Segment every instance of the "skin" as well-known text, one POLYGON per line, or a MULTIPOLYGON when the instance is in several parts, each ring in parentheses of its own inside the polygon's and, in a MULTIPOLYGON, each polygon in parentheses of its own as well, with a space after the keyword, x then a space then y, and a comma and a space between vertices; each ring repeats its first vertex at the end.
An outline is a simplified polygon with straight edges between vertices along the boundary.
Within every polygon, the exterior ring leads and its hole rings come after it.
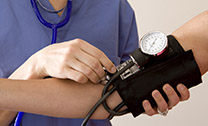
MULTIPOLYGON (((106 55, 95 47, 89 44, 83 40, 76 39, 69 42, 63 42, 65 43, 51 45, 41 50, 32 56, 21 66, 8 78, 11 79, 19 79, 23 80, 34 79, 42 79, 47 76, 52 76, 57 78, 75 80, 68 83, 72 84, 75 81, 81 85, 84 83, 90 83, 94 85, 96 83, 103 77, 105 73, 102 67, 103 65, 109 72, 113 73, 116 71, 115 67, 112 62, 108 59, 106 55), (43 59, 42 61, 39 59, 43 59)), ((4 111, 0 111, 0 123, 7 125, 13 120, 17 113, 18 112, 4 111)), ((71 96, 73 96, 75 92, 71 91, 71 96)), ((74 119, 76 117, 70 116, 74 119)), ((75 110, 80 110, 78 109, 72 109, 75 110)), ((73 89, 74 87, 69 88, 73 89)), ((76 93, 78 92, 80 91, 76 91, 76 93)), ((81 87, 80 89, 81 92, 81 87)), ((49 89, 44 89, 47 90, 49 89)), ((37 94, 32 94, 35 95, 37 94)), ((31 96, 33 95, 28 95, 31 96)))
MULTIPOLYGON (((87 79, 91 80, 84 84, 78 83, 74 81, 84 80, 80 79, 73 81, 73 77, 71 77, 72 80, 65 80, 53 79, 41 80, 43 79, 35 80, 22 81, 18 80, 0 80, 2 81, 0 90, 1 94, 1 99, 0 103, 2 103, 1 108, 2 109, 14 111, 21 111, 40 114, 59 117, 78 118, 84 117, 89 110, 100 97, 99 95, 104 86, 92 83, 93 79, 88 77, 87 79), (20 90, 24 90, 26 93, 22 94, 20 90), (54 103, 55 100, 58 103, 54 103), (69 100, 70 98, 74 100, 69 100)), ((199 65, 202 74, 206 72, 207 70, 206 64, 208 63, 207 58, 200 58, 201 55, 206 57, 208 53, 207 40, 208 40, 206 36, 194 36, 193 37, 191 33, 187 33, 188 27, 194 24, 198 24, 196 27, 191 27, 193 32, 193 28, 198 35, 205 35, 203 34, 199 34, 200 32, 204 33, 203 28, 198 30, 198 26, 202 23, 207 23, 206 20, 202 22, 196 19, 178 29, 173 34, 179 41, 185 50, 193 49, 197 62, 199 65), (196 45, 195 43, 197 39, 198 43, 196 45), (196 51, 196 50, 200 49, 200 52, 196 51), (186 32, 187 34, 181 34, 186 32), (202 52, 206 54, 203 55, 202 52)), ((169 102, 167 104, 157 90, 153 91, 152 95, 157 103, 160 111, 172 108, 181 100, 181 101, 185 100, 189 98, 189 93, 186 87, 180 84, 176 87, 181 94, 181 98, 179 98, 173 89, 172 89, 168 84, 164 85, 164 90, 169 98, 169 102)), ((21 67, 10 76, 10 79, 37 79, 42 77, 50 73, 48 68, 45 66, 40 64, 35 67, 32 61, 45 52, 50 53, 46 49, 40 53, 27 61, 23 66, 27 66, 29 71, 24 71, 21 67), (30 76, 26 76, 21 73, 30 73, 34 70, 39 72, 34 72, 30 76)), ((92 118, 102 119, 107 118, 108 114, 101 105, 92 118)), ((13 119, 16 113, 5 111, 1 115, 3 122, 7 122, 3 119, 9 120, 5 125, 6 126, 13 119), (9 117, 9 119, 4 117, 9 117)), ((144 101, 143 104, 147 114, 152 115, 158 113, 151 106, 148 101, 144 101)), ((116 91, 108 100, 114 102, 110 102, 112 107, 118 104, 121 100, 116 91)), ((108 60, 107 58, 104 60, 98 60, 101 66, 104 66, 110 69, 112 67, 105 66, 104 61, 108 60)), ((94 70, 94 67, 88 66, 94 72, 97 77, 101 78, 96 70, 94 70)), ((207 19, 206 18, 207 11, 206 14, 203 14, 197 18, 207 19)), ((82 73, 82 70, 75 70, 81 73, 84 77, 86 73, 82 73)), ((78 46, 77 50, 82 48, 78 46)), ((58 77, 61 78, 69 78, 65 76, 66 77, 58 77)), ((86 52, 92 56, 90 52, 86 52)), ((83 41, 82 39, 77 41, 83 41)), ((71 68, 73 66, 67 66, 71 68)), ((66 54, 62 54, 63 56, 66 54)))
MULTIPOLYGON (((61 9, 64 8, 67 2, 67 0, 49 0, 49 1, 56 11, 61 9)), ((60 15, 64 12, 62 10, 61 12, 57 14, 60 16, 62 16, 60 15)))
MULTIPOLYGON (((100 93, 104 87, 102 85, 96 84, 91 81, 89 81, 86 83, 74 82, 77 81, 81 81, 82 82, 83 78, 78 80, 74 79, 75 81, 69 80, 47 79, 40 79, 49 75, 47 71, 52 69, 51 66, 59 66, 64 68, 60 70, 64 70, 68 67, 68 64, 63 64, 63 61, 57 64, 53 65, 53 60, 57 61, 60 60, 60 56, 55 55, 65 51, 61 56, 65 60, 70 53, 75 54, 76 51, 81 49, 79 48, 75 48, 75 52, 71 52, 69 48, 75 47, 67 43, 63 43, 50 46, 40 51, 35 54, 30 58, 10 76, 10 79, 22 79, 28 81, 20 81, 14 80, 5 84, 1 84, 0 92, 2 93, 0 104, 2 102, 1 109, 6 110, 11 110, 9 111, 2 111, 2 121, 6 122, 3 118, 7 119, 6 126, 15 117, 16 113, 10 111, 21 111, 51 116, 73 118, 83 118, 100 97, 100 93), (47 54, 48 57, 43 57, 47 54), (52 49, 54 51, 48 51, 52 49), (46 62, 50 60, 50 63, 46 62), (81 111, 75 111, 79 109, 81 111), (59 52, 61 47, 61 52, 59 52), (48 64, 52 63, 52 65, 48 64), (35 62, 40 61, 42 62, 35 62), (58 49, 58 51, 55 50, 58 49), (50 57, 55 56, 56 57, 50 57)), ((107 118, 108 114, 101 105, 92 118, 98 119, 102 119, 107 118)), ((121 102, 121 99, 116 91, 109 99, 110 102, 113 109, 117 104, 121 102)), ((59 75, 59 78, 65 79, 66 77, 64 71, 53 70, 55 71, 50 72, 59 75), (63 76, 59 73, 64 73, 63 76)), ((77 38, 75 43, 79 45, 83 45, 87 43, 86 42, 77 38)), ((99 58, 103 57, 105 59, 102 61, 108 61, 109 59, 102 53, 100 53, 99 58)), ((158 107, 164 104, 156 99, 157 104, 158 102, 158 107)), ((88 48, 93 48, 97 51, 93 46, 87 44, 88 48)), ((176 99, 170 99, 170 103, 174 103, 176 99)), ((175 95, 170 93, 170 96, 167 93, 168 97, 173 97, 175 95)), ((110 68, 113 66, 105 66, 110 68)), ((93 71, 95 71, 92 67, 93 71)), ((92 49, 89 50, 92 51, 92 49)))
POLYGON ((207 36, 208 30, 208 11, 205 11, 188 22, 179 28, 174 32, 172 33, 176 38, 178 41, 183 42, 180 44, 184 47, 183 48, 187 50, 192 49, 194 53, 195 58, 202 74, 206 73, 208 70, 207 64, 208 62, 208 40, 208 34, 207 36))
POLYGON ((73 80, 79 83, 84 83, 88 82, 88 80, 94 83, 99 83, 99 80, 104 77, 105 73, 103 69, 104 66, 108 72, 112 73, 116 72, 116 69, 114 65, 102 51, 91 45, 85 41, 80 39, 76 39, 74 40, 57 44, 50 45, 47 47, 41 50, 32 56, 20 67, 15 71, 11 77, 13 78, 13 75, 17 75, 22 79, 32 78, 37 79, 41 79, 47 76, 51 76, 55 78, 68 79, 73 80), (29 74, 25 75, 25 72, 29 74))
MULTIPOLYGON (((172 33, 173 36, 177 39, 184 49, 184 50, 188 50, 192 49, 193 53, 194 51, 194 56, 200 69, 200 71, 202 75, 206 73, 208 70, 208 65, 207 67, 208 61, 208 34, 207 36, 208 30, 208 11, 205 11, 192 19, 172 33)), ((172 88, 167 85, 164 85, 163 90, 170 95, 172 95, 167 97, 170 99, 172 98, 175 99, 175 102, 170 102, 169 100, 168 104, 165 105, 164 100, 161 96, 160 98, 158 97, 157 99, 157 95, 159 95, 157 90, 152 92, 153 97, 159 101, 163 102, 164 104, 159 107, 159 110, 165 110, 166 107, 169 106, 169 110, 170 109, 176 105, 179 101, 183 101, 188 99, 189 97, 189 95, 185 95, 188 93, 189 94, 184 86, 185 85, 179 84, 177 87, 177 88, 181 95, 182 94, 184 95, 179 98, 179 99, 173 95, 170 94, 175 94, 175 92, 172 88), (170 89, 169 92, 167 88, 171 88, 170 89)), ((144 101, 143 103, 146 113, 148 113, 148 115, 153 115, 158 112, 157 111, 151 107, 151 106, 148 101, 144 101)))

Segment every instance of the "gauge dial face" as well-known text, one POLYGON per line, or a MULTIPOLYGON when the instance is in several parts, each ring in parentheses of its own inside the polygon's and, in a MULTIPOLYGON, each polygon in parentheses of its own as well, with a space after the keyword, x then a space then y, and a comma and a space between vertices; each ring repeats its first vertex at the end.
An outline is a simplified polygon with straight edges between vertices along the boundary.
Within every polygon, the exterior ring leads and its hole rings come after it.
POLYGON ((150 55, 156 55, 164 51, 164 50, 167 46, 167 37, 164 33, 160 32, 152 32, 145 34, 142 38, 140 42, 140 45, 142 52, 150 55))

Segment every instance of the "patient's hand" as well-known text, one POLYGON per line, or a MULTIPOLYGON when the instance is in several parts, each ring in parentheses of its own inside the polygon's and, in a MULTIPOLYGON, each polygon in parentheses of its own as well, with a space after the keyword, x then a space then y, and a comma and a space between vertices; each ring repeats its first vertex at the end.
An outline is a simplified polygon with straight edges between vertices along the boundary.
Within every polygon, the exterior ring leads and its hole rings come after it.
POLYGON ((180 98, 175 91, 169 84, 165 84, 163 87, 163 90, 167 96, 169 100, 167 101, 169 102, 166 102, 158 90, 154 90, 152 93, 152 97, 153 97, 157 104, 157 108, 156 108, 152 108, 152 107, 148 100, 144 100, 143 102, 143 106, 145 110, 145 113, 150 116, 155 115, 153 114, 158 114, 158 113, 157 109, 159 109, 159 111, 164 112, 168 109, 169 110, 173 108, 175 106, 181 101, 188 100, 190 96, 189 90, 182 84, 178 84, 177 87, 178 92, 180 93, 180 98))
MULTIPOLYGON (((178 41, 184 49, 185 50, 192 50, 194 54, 195 59, 200 69, 201 75, 205 74, 208 70, 208 33, 208 11, 205 11, 192 19, 180 27, 175 31, 172 34, 178 41)), ((165 102, 165 101, 159 93, 158 98, 156 97, 158 92, 159 91, 153 91, 152 94, 158 105, 158 109, 163 112, 164 111, 168 108, 170 109, 179 103, 179 101, 183 101, 188 99, 189 97, 189 91, 184 85, 180 84, 177 87, 177 89, 180 93, 180 98, 171 87, 169 91, 164 89, 171 86, 165 85, 163 89, 168 97, 169 99, 168 103, 165 102)), ((157 113, 156 109, 155 108, 153 109, 148 101, 143 101, 143 106, 145 110, 148 115, 153 115, 157 113)))

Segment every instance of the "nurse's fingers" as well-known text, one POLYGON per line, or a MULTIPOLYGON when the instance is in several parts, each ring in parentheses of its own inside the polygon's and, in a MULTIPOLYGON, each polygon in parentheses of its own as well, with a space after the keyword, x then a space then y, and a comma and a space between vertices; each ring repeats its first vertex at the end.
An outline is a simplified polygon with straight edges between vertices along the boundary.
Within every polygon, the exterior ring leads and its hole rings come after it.
POLYGON ((85 64, 81 62, 76 59, 72 59, 68 61, 69 66, 73 68, 73 69, 78 71, 78 72, 82 73, 94 83, 98 83, 100 79, 98 76, 90 67, 85 64))
MULTIPOLYGON (((79 83, 87 83, 88 82, 88 78, 82 73, 73 69, 68 67, 69 68, 65 68, 65 70, 63 72, 64 77, 68 79, 73 80, 79 83)), ((63 78, 62 76, 61 78, 63 78)))
POLYGON ((98 59, 97 59, 94 57, 84 52, 80 49, 78 52, 78 53, 75 54, 75 58, 82 62, 83 63, 88 66, 92 69, 92 72, 96 72, 95 73, 98 77, 99 80, 104 77, 105 73, 105 71, 104 71, 102 66, 98 59))
POLYGON ((168 104, 169 108, 171 108, 178 104, 180 100, 179 96, 177 94, 173 88, 168 84, 166 84, 163 86, 163 90, 167 96, 169 100, 168 99, 168 104))
POLYGON ((116 71, 115 65, 111 62, 111 61, 102 51, 95 47, 91 45, 87 42, 83 40, 79 39, 76 39, 74 40, 75 42, 82 50, 91 55, 97 59, 99 60, 102 65, 103 66, 107 69, 106 70, 112 73, 115 73, 116 71))
POLYGON ((190 93, 187 87, 182 84, 178 84, 177 87, 177 89, 181 96, 180 95, 180 99, 181 101, 188 100, 190 96, 190 93))
POLYGON ((164 112, 168 109, 168 105, 166 101, 165 101, 163 97, 158 90, 154 90, 152 93, 152 95, 157 104, 157 108, 162 112, 164 112))
POLYGON ((157 111, 153 109, 149 101, 148 100, 144 100, 142 104, 146 114, 150 116, 155 115, 153 114, 157 114, 157 111))

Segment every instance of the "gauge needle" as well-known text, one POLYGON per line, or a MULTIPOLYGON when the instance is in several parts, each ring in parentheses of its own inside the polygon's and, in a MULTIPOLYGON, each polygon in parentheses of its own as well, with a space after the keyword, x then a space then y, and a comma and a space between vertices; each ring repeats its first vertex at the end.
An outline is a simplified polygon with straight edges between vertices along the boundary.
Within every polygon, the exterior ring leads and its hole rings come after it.
POLYGON ((152 43, 148 51, 150 51, 150 50, 153 46, 155 43, 157 39, 156 37, 153 43, 152 43))

